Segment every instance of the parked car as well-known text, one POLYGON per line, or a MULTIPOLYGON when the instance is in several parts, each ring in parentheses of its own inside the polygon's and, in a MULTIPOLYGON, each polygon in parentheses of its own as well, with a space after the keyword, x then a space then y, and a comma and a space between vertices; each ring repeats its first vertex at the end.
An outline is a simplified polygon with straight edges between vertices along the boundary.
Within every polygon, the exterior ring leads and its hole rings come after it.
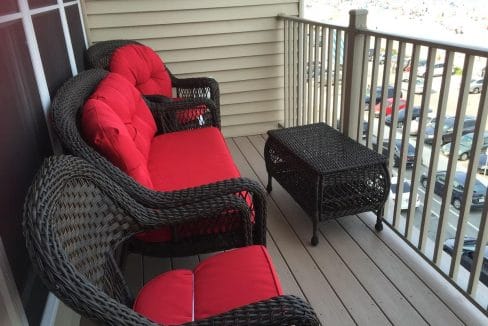
MULTIPOLYGON (((402 128, 405 122, 405 118, 406 112, 405 108, 398 111, 397 120, 398 118, 397 126, 398 128, 402 128)), ((421 114, 421 107, 415 105, 412 109, 412 120, 415 120, 419 118, 421 114)), ((385 123, 387 126, 391 126, 392 122, 392 116, 391 114, 385 117, 385 123)), ((429 112, 433 111, 429 109, 429 112)))
MULTIPOLYGON (((410 197, 411 185, 410 181, 405 179, 403 183, 403 192, 401 202, 401 210, 405 210, 408 209, 410 197)), ((391 180, 389 198, 392 202, 396 200, 397 196, 398 186, 398 178, 396 177, 392 177, 391 180)), ((420 205, 420 198, 418 194, 417 193, 416 198, 415 207, 419 207, 420 205)))
POLYGON ((374 49, 369 49, 368 52, 368 61, 371 62, 373 61, 374 57, 374 49))
POLYGON ((476 93, 474 94, 480 93, 483 86, 483 79, 480 79, 476 80, 472 80, 470 84, 469 91, 471 93, 476 93))
MULTIPOLYGON (((414 93, 416 94, 420 94, 424 92, 424 86, 425 80, 422 78, 417 78, 415 82, 414 93)), ((404 83, 404 87, 403 88, 404 90, 408 90, 408 83, 404 83)), ((408 82, 408 78, 406 81, 408 82)))
MULTIPOLYGON (((410 129, 410 135, 412 135, 416 136, 418 133, 420 118, 417 118, 411 122, 410 129)), ((436 119, 435 114, 431 113, 431 111, 430 109, 427 117, 427 121, 426 124, 436 125, 435 124, 436 119)))
MULTIPOLYGON (((315 79, 315 83, 320 83, 321 73, 322 68, 321 66, 321 62, 319 62, 315 63, 313 60, 311 63, 312 67, 312 71, 308 71, 310 70, 308 62, 307 64, 304 68, 304 76, 307 83, 309 78, 309 73, 311 72, 310 77, 311 79, 315 79)), ((332 84, 336 83, 335 82, 335 71, 331 71, 331 76, 332 84)), ((342 70, 339 71, 338 82, 341 83, 342 81, 342 70)), ((328 74, 327 68, 326 70, 325 68, 324 74, 325 82, 327 82, 328 74)))
MULTIPOLYGON (((382 87, 380 86, 379 85, 376 89, 376 96, 375 105, 381 102, 382 98, 382 87)), ((388 86, 387 91, 387 98, 393 98, 395 95, 395 88, 392 86, 388 86)), ((367 107, 370 103, 370 89, 366 89, 365 103, 367 107)), ((400 97, 404 96, 403 95, 401 92, 400 97)))
POLYGON ((478 171, 484 174, 488 173, 488 155, 485 153, 481 153, 479 159, 478 167, 478 171))
MULTIPOLYGON (((442 143, 444 144, 452 141, 454 136, 454 131, 455 117, 445 117, 444 124, 442 128, 442 143)), ((469 133, 474 132, 475 126, 475 118, 471 116, 466 116, 463 123, 462 130, 462 135, 469 133)), ((432 144, 435 132, 435 123, 431 123, 427 124, 425 134, 425 142, 432 144)))
MULTIPOLYGON (((443 63, 436 63, 435 65, 434 63, 433 76, 438 76, 442 75, 444 70, 445 64, 443 63)), ((427 64, 421 66, 419 66, 417 72, 417 76, 419 76, 425 78, 427 73, 427 64)))
MULTIPOLYGON (((395 141, 394 152, 394 167, 398 167, 400 162, 400 154, 402 150, 402 140, 400 139, 396 139, 395 141)), ((413 167, 415 160, 415 148, 412 144, 408 143, 407 155, 406 162, 406 167, 413 167)), ((387 140, 383 142, 382 150, 382 154, 386 156, 388 156, 389 146, 389 141, 387 140)), ((372 147, 376 150, 378 145, 374 143, 372 147)))
MULTIPOLYGON (((412 71, 411 70, 411 58, 407 63, 403 70, 403 71, 408 72, 412 71)), ((420 60, 418 64, 418 69, 423 66, 426 66, 427 62, 427 60, 420 60)))
MULTIPOLYGON (((454 207, 459 210, 461 208, 461 204, 464 191, 464 187, 466 179, 467 174, 463 171, 456 171, 454 178, 451 202, 454 207)), ((484 207, 486 192, 487 189, 477 178, 474 185, 472 199, 471 208, 480 208, 484 207)), ((438 171, 435 176, 435 182, 434 191, 437 195, 442 196, 444 191, 445 182, 447 171, 438 171)), ((421 183, 423 187, 427 188, 427 175, 423 174, 421 177, 421 183)))
MULTIPOLYGON (((385 110, 385 115, 388 116, 392 114, 393 108, 393 98, 388 98, 385 110)), ((399 101, 398 105, 398 109, 399 111, 405 109, 407 104, 405 99, 400 98, 399 101)), ((375 112, 374 112, 376 117, 380 117, 379 116, 381 112, 381 103, 378 103, 375 107, 375 112)))
MULTIPOLYGON (((477 240, 471 237, 465 237, 464 240, 461 257, 461 265, 470 271, 473 264, 474 254, 476 248, 476 244, 477 240)), ((486 244, 485 247, 482 251, 484 256, 481 270, 480 275, 480 281, 488 286, 488 247, 486 244)), ((443 250, 452 256, 452 254, 454 251, 455 239, 447 239, 444 243, 443 250)))
MULTIPOLYGON (((459 143, 458 155, 458 159, 462 161, 467 160, 471 155, 471 150, 473 142, 474 133, 469 133, 462 136, 459 143)), ((448 156, 450 153, 452 143, 447 143, 441 147, 441 151, 444 155, 448 156)), ((484 132, 483 139, 482 150, 488 149, 488 132, 484 132)))

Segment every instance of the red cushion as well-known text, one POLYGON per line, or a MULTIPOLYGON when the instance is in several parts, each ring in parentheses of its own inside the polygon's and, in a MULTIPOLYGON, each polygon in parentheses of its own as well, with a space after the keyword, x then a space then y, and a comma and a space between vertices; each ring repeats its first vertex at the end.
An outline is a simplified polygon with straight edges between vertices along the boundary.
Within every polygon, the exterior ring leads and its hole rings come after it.
POLYGON ((172 97, 172 85, 170 76, 161 58, 150 48, 144 45, 130 44, 121 47, 114 51, 110 61, 110 71, 118 73, 122 75, 144 95, 163 95, 168 97, 172 97))
POLYGON ((193 320, 193 272, 189 270, 175 270, 160 275, 148 282, 139 293, 134 303, 134 310, 154 321, 165 324, 182 324, 193 320))
POLYGON ((138 91, 124 78, 117 74, 109 73, 105 79, 100 82, 96 90, 84 104, 81 119, 81 129, 86 140, 115 165, 146 187, 153 188, 149 172, 147 168, 147 163, 152 140, 156 132, 156 125, 150 111, 138 91))
POLYGON ((262 246, 251 246, 230 251, 211 257, 200 264, 194 271, 195 275, 194 286, 195 310, 194 314, 196 320, 219 314, 241 306, 278 296, 283 294, 279 279, 266 248, 262 246))
POLYGON ((231 178, 236 178, 240 176, 239 172, 234 162, 221 133, 217 128, 210 127, 184 131, 174 132, 156 136, 153 140, 149 154, 148 167, 152 182, 155 190, 164 191, 168 191, 179 190, 203 185, 231 178))
POLYGON ((245 305, 278 296, 283 294, 279 279, 265 247, 261 246, 252 246, 237 249, 213 256, 204 261, 197 266, 193 273, 193 301, 188 300, 189 286, 191 281, 186 273, 192 273, 191 271, 172 271, 157 277, 143 287, 137 298, 133 309, 155 322, 170 324, 177 322, 181 323, 192 321, 186 317, 191 314, 187 311, 193 311, 194 320, 204 319, 245 305))

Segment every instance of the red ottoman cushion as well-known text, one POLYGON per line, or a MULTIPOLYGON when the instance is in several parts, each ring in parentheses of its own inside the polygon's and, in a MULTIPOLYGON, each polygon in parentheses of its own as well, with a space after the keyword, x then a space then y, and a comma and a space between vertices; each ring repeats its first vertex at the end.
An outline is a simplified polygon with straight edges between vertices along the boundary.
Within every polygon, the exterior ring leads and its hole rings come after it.
POLYGON ((199 264, 193 272, 180 270, 169 272, 157 277, 145 285, 139 293, 133 309, 155 322, 167 324, 182 323, 214 316, 245 305, 275 297, 283 294, 280 282, 265 246, 251 246, 237 249, 213 256, 199 264), (188 293, 192 293, 192 300, 189 299, 188 293))
POLYGON ((279 279, 266 248, 262 246, 251 246, 230 251, 211 257, 200 264, 194 271, 195 277, 194 286, 195 310, 194 314, 196 320, 219 314, 241 306, 278 296, 283 294, 279 279))
POLYGON ((193 312, 193 280, 194 276, 192 271, 188 270, 175 270, 160 275, 148 282, 139 293, 134 303, 134 310, 154 321, 165 324, 180 324, 192 321, 194 317, 193 312))

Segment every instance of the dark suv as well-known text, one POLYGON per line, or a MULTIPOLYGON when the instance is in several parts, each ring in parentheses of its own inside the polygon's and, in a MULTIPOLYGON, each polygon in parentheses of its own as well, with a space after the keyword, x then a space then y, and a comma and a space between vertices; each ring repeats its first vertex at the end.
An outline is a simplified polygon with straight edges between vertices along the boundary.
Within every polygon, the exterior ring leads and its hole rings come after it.
MULTIPOLYGON (((466 180, 466 172, 460 171, 456 171, 454 177, 451 202, 454 207, 459 210, 461 208, 461 204, 464 191, 464 187, 466 180)), ((471 208, 484 208, 485 198, 487 189, 477 178, 476 180, 473 189, 471 208)), ((434 193, 442 197, 445 189, 446 171, 440 171, 436 173, 435 178, 434 193)), ((421 179, 421 183, 424 188, 428 187, 427 186, 427 175, 422 173, 421 179)))
MULTIPOLYGON (((452 141, 454 137, 454 131, 455 117, 446 117, 442 129, 442 144, 444 144, 452 141)), ((471 116, 466 116, 462 128, 462 135, 474 132, 476 119, 471 116)), ((427 124, 425 132, 425 142, 432 145, 435 133, 435 122, 430 122, 432 123, 427 124)))
MULTIPOLYGON (((477 239, 469 237, 465 237, 464 240, 461 257, 461 265, 470 271, 473 264, 474 253, 476 246, 477 239)), ((480 276, 480 281, 488 286, 488 246, 485 245, 484 249, 481 250, 484 256, 480 276)), ((447 239, 444 243, 443 250, 452 256, 454 249, 455 239, 447 239)))
MULTIPOLYGON (((382 98, 382 87, 380 86, 379 85, 376 89, 376 98, 375 105, 381 102, 382 98)), ((392 86, 388 86, 387 94, 387 98, 393 98, 395 94, 395 88, 392 86)), ((370 103, 370 89, 367 89, 365 99, 365 103, 367 107, 370 103)), ((400 97, 404 96, 403 95, 401 92, 400 97)))

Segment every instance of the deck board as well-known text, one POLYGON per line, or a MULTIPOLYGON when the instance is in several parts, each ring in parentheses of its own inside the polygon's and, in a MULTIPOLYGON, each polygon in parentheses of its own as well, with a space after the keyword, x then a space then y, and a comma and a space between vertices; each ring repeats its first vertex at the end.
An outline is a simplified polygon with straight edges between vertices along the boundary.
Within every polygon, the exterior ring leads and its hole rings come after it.
MULTIPOLYGON (((462 295, 456 291, 392 231, 387 228, 379 233, 374 231, 375 218, 370 212, 320 223, 319 244, 315 247, 310 245, 312 226, 305 212, 275 180, 272 193, 268 196, 267 235, 267 246, 281 281, 285 293, 299 296, 311 303, 323 325, 488 325, 488 318, 481 312, 472 307, 462 295)), ((130 288, 136 293, 142 285, 156 275, 174 268, 192 268, 213 254, 169 259, 129 255, 125 272, 130 288)), ((268 181, 263 156, 263 151, 266 135, 225 139, 241 175, 260 181, 264 185, 268 181)))

